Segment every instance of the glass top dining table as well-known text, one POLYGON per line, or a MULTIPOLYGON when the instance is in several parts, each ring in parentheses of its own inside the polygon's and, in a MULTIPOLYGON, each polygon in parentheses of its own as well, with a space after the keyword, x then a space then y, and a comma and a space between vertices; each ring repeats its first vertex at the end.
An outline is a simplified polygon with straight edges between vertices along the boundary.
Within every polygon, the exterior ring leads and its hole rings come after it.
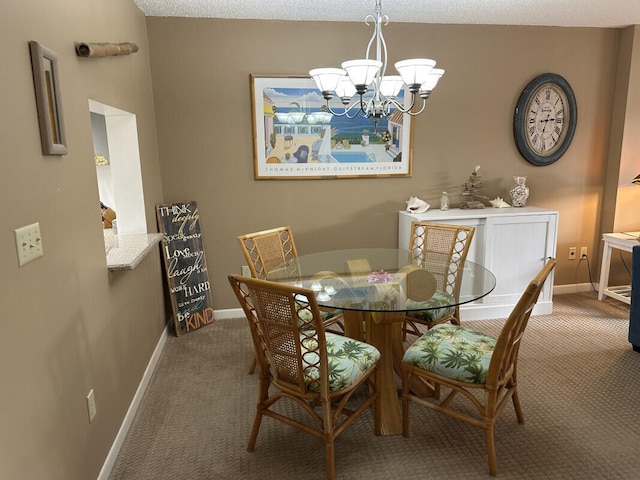
MULTIPOLYGON (((406 313, 413 309, 426 310, 423 302, 431 298, 436 291, 443 288, 435 278, 442 278, 442 273, 459 276, 456 286, 447 296, 449 304, 438 303, 437 308, 452 307, 475 301, 491 293, 496 284, 495 276, 487 269, 476 263, 468 261, 458 265, 446 255, 428 254, 416 257, 415 252, 410 258, 408 249, 362 248, 328 251, 298 256, 294 261, 269 269, 268 280, 292 284, 313 290, 319 306, 324 309, 339 309, 343 312, 345 335, 365 341, 375 346, 381 353, 380 363, 381 427, 383 435, 400 434, 402 430, 401 413, 394 372, 398 372, 404 353, 402 325, 406 313)), ((414 393, 426 396, 433 392, 430 386, 417 383, 411 387, 414 393)))
MULTIPOLYGON (((266 279, 294 284, 314 290, 319 306, 327 308, 339 308, 345 310, 358 310, 371 312, 425 310, 425 306, 418 303, 428 300, 441 285, 437 285, 434 276, 442 278, 442 272, 452 275, 459 275, 457 288, 449 292, 450 304, 445 306, 455 306, 475 301, 487 295, 495 288, 496 280, 490 271, 477 263, 466 261, 459 267, 461 271, 457 273, 455 263, 450 261, 449 256, 430 253, 423 258, 410 259, 408 250, 385 248, 362 248, 327 251, 299 256, 293 262, 270 269, 266 279), (416 301, 407 303, 409 298, 416 301)), ((440 303, 437 308, 444 307, 440 303)))

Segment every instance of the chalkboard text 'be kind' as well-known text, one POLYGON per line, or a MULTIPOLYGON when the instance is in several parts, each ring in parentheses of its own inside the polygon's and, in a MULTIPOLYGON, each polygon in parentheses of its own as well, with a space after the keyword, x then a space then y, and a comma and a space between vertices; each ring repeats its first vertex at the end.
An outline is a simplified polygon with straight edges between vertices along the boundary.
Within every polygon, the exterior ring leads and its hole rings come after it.
POLYGON ((176 326, 176 333, 187 332, 213 322, 214 318, 211 300, 210 284, 207 277, 207 269, 199 225, 199 214, 195 202, 157 206, 157 214, 159 223, 164 236, 162 243, 163 258, 169 287, 176 326))

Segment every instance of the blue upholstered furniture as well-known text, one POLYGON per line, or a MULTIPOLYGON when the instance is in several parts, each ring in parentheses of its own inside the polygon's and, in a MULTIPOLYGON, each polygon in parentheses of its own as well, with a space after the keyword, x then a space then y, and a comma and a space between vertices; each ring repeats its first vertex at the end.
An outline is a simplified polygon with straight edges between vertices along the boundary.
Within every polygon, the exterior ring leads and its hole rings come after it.
POLYGON ((628 339, 636 352, 640 352, 640 245, 633 246, 632 259, 632 278, 630 315, 628 339))

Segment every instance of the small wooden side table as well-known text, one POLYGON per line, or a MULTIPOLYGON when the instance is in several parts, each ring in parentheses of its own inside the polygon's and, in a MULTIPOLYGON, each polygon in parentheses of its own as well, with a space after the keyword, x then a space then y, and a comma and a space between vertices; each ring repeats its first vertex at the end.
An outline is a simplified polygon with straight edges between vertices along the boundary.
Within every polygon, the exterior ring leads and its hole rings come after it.
POLYGON ((627 304, 631 304, 631 285, 615 286, 608 287, 611 257, 611 253, 614 248, 623 251, 632 252, 633 246, 640 245, 638 238, 640 238, 640 232, 621 232, 619 233, 611 233, 603 234, 603 238, 604 244, 599 285, 598 290, 598 300, 602 301, 605 295, 611 297, 627 304))

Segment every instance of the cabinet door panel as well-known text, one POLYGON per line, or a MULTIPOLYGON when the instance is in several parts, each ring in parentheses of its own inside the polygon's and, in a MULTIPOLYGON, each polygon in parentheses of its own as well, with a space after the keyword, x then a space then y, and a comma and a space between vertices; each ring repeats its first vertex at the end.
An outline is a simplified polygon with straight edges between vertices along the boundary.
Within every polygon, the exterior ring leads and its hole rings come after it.
POLYGON ((497 280, 496 289, 485 299, 485 303, 507 304, 515 304, 528 284, 543 266, 549 251, 549 216, 529 216, 527 217, 509 217, 487 220, 487 228, 485 266, 494 273, 497 280))

